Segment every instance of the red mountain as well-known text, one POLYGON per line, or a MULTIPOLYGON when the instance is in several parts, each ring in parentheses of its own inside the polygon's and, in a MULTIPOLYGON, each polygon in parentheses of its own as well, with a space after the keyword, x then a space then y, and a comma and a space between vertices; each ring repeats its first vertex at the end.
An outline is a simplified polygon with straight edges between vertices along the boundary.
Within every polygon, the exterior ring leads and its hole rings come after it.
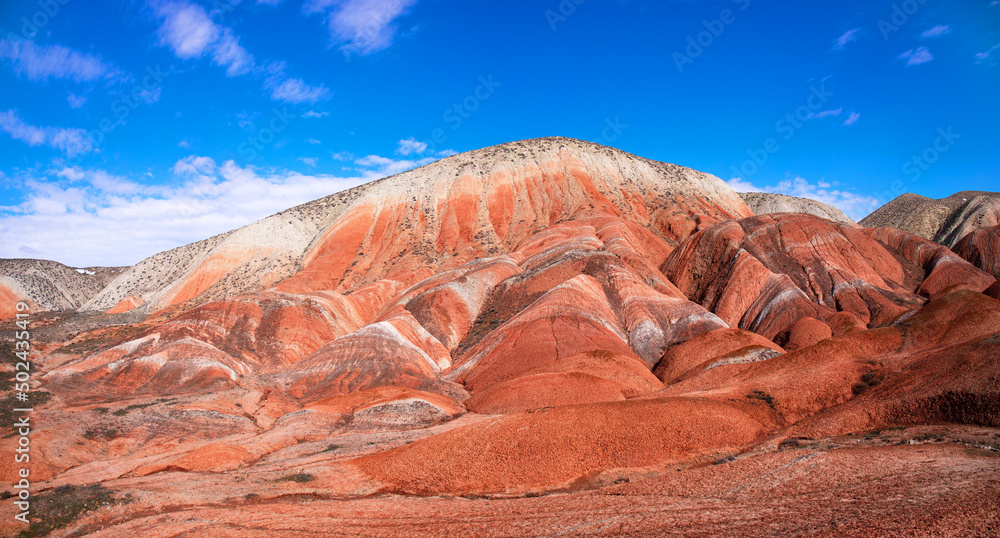
MULTIPOLYGON (((997 444, 1000 439, 1000 313, 992 236, 969 236, 955 251, 894 228, 866 229, 801 213, 754 214, 719 178, 589 143, 555 137, 517 142, 463 154, 280 213, 239 230, 159 255, 115 274, 113 281, 66 310, 36 317, 40 387, 52 399, 36 405, 32 460, 35 492, 42 503, 101 498, 107 506, 74 521, 66 531, 108 536, 223 532, 239 536, 353 534, 649 534, 668 525, 714 535, 738 527, 752 534, 865 522, 903 533, 928 528, 911 514, 948 515, 951 526, 973 534, 996 527, 997 444), (748 521, 747 506, 767 507, 781 513, 748 521), (833 486, 857 506, 822 501, 833 486)), ((17 468, 7 461, 0 474, 12 481, 17 468)), ((0 449, 13 450, 18 439, 7 437, 0 449)))

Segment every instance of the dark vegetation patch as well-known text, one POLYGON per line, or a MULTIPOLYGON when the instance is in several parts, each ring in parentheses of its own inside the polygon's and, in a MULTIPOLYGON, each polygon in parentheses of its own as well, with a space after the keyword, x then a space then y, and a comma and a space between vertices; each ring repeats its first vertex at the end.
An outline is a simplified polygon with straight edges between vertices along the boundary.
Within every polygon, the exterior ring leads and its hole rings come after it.
POLYGON ((316 478, 315 476, 309 473, 296 473, 279 478, 275 480, 276 482, 289 481, 299 483, 306 483, 314 481, 316 478))
POLYGON ((86 513, 105 507, 130 503, 134 501, 129 494, 119 497, 114 496, 118 493, 99 484, 85 486, 63 485, 49 492, 32 496, 29 520, 29 527, 18 534, 18 538, 28 538, 46 536, 55 531, 64 528, 86 513))
POLYGON ((853 394, 857 396, 861 394, 869 388, 879 385, 884 381, 886 375, 873 371, 869 371, 862 374, 860 381, 852 387, 853 394))
POLYGON ((757 400, 761 401, 765 403, 773 409, 777 408, 776 407, 775 399, 769 394, 763 391, 759 390, 755 390, 750 393, 746 395, 746 398, 753 400, 757 400))

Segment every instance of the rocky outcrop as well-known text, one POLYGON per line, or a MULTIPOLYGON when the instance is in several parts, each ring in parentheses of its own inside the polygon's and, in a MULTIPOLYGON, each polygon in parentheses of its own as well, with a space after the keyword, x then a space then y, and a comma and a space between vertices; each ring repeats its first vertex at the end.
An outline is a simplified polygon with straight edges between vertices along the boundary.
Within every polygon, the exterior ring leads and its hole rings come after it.
POLYGON ((861 225, 867 228, 890 227, 915 234, 925 239, 940 243, 948 247, 952 247, 968 234, 978 229, 993 227, 1000 224, 1000 193, 976 191, 963 191, 942 199, 933 199, 910 193, 906 193, 891 201, 860 221, 861 225))
POLYGON ((968 234, 953 248, 954 252, 973 265, 997 278, 1000 278, 1000 226, 977 230, 968 234))
POLYGON ((740 193, 741 198, 745 201, 755 215, 760 215, 778 213, 802 213, 814 215, 825 219, 852 226, 857 227, 857 223, 837 208, 815 200, 773 193, 755 192, 740 193))
POLYGON ((947 292, 962 289, 982 291, 992 285, 996 278, 972 265, 950 250, 938 244, 905 232, 890 228, 865 229, 867 234, 877 240, 893 252, 897 253, 910 262, 922 268, 926 276, 917 290, 918 294, 933 298, 947 292))
MULTIPOLYGON (((909 311, 920 307, 927 300, 916 292, 925 279, 922 267, 890 252, 887 248, 858 229, 805 214, 775 214, 722 223, 695 234, 673 252, 663 265, 663 271, 689 298, 715 313, 730 325, 756 332, 769 339, 784 338, 795 323, 806 316, 823 320, 839 312, 850 312, 871 328, 891 324, 909 311)), ((963 269, 976 270, 965 263, 963 269)))

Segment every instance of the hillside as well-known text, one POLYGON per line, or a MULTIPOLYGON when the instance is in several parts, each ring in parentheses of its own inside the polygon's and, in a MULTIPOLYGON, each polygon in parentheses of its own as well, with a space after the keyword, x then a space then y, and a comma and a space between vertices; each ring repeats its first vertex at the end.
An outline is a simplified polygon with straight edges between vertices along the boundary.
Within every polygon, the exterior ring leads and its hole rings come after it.
MULTIPOLYGON (((116 276, 87 308, 170 313, 93 328, 105 315, 39 315, 32 435, 33 495, 48 506, 76 505, 89 498, 96 510, 67 524, 65 535, 227 534, 236 536, 354 534, 581 534, 654 534, 668 525, 694 532, 803 533, 820 524, 862 536, 858 521, 883 524, 888 532, 940 529, 912 514, 949 515, 950 527, 988 535, 996 526, 996 457, 1000 450, 1000 303, 995 276, 986 271, 996 252, 993 235, 973 236, 965 251, 980 267, 939 244, 902 230, 856 226, 805 213, 753 214, 740 197, 714 176, 573 139, 551 138, 515 142, 455 156, 272 216, 238 230, 151 258, 116 276), (827 502, 831 486, 857 502, 827 502), (747 506, 773 515, 746 519, 747 506)), ((0 478, 14 484, 17 468, 0 462, 0 478)), ((0 450, 15 450, 18 437, 0 438, 0 450)), ((13 504, 3 503, 0 521, 12 521, 13 504)))
POLYGON ((853 226, 858 225, 840 210, 827 204, 809 199, 789 196, 773 193, 747 192, 738 194, 756 215, 787 212, 812 214, 819 217, 853 226))
POLYGON ((926 239, 940 243, 950 248, 954 246, 964 237, 975 230, 1000 225, 1000 193, 976 191, 963 191, 941 199, 933 199, 910 193, 904 194, 891 201, 860 221, 861 225, 868 228, 889 227, 913 233, 926 239))
MULTIPOLYGON (((315 264, 325 238, 343 228, 354 228, 353 243, 342 248, 362 253, 357 260, 344 258, 324 285, 343 290, 414 267, 395 265, 394 259, 408 253, 413 260, 434 259, 437 267, 456 267, 483 254, 508 251, 534 231, 584 210, 616 208, 676 243, 697 226, 697 218, 725 218, 748 215, 745 204, 719 179, 692 170, 640 158, 614 149, 563 137, 516 142, 456 155, 423 167, 298 206, 240 229, 151 257, 128 270, 83 306, 89 310, 107 310, 131 296, 138 297, 145 310, 151 312, 187 302, 191 306, 245 292, 268 288, 305 268, 310 262, 315 264), (390 225, 412 231, 401 241, 381 244, 376 240, 390 225), (674 192, 704 192, 704 199, 674 200, 674 192), (687 224, 667 223, 673 214, 692 212, 687 224), (366 276, 355 281, 360 271, 366 276)), ((299 281, 327 268, 315 266, 297 277, 299 281)))
POLYGON ((31 304, 34 310, 70 310, 79 309, 127 269, 125 268, 92 267, 84 268, 72 268, 57 262, 31 259, 0 259, 0 320, 10 318, 15 312, 12 307, 17 301, 26 300, 31 304))

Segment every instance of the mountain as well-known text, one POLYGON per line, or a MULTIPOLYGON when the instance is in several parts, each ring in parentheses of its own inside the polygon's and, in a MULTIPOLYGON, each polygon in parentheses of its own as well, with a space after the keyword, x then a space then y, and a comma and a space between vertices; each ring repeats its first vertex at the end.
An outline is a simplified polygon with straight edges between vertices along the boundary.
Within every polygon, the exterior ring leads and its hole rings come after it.
MULTIPOLYGON (((859 512, 891 531, 927 531, 911 514, 951 514, 949 525, 975 534, 996 511, 997 452, 1000 448, 1000 301, 991 295, 998 279, 940 244, 899 229, 860 227, 800 212, 756 215, 721 179, 565 137, 521 141, 469 152, 288 210, 244 228, 151 258, 120 273, 84 305, 94 312, 48 314, 35 320, 31 474, 39 506, 102 506, 67 525, 63 533, 108 536, 226 532, 236 535, 294 534, 578 534, 582 532, 651 534, 668 525, 698 533, 731 533, 730 524, 755 534, 857 524, 859 512), (848 507, 828 502, 831 484, 857 500, 848 507), (776 515, 748 522, 744 513, 752 506, 776 515), (100 312, 132 310, 129 319, 100 312)), ((16 484, 17 468, 0 462, 0 477, 16 484)), ((0 438, 0 450, 16 450, 18 436, 0 438)), ((971 238, 969 251, 991 245, 992 239, 971 238)))
POLYGON ((26 301, 31 305, 33 310, 74 310, 80 308, 103 289, 126 268, 93 267, 83 268, 72 268, 57 262, 31 259, 0 259, 0 320, 11 318, 16 312, 13 306, 19 301, 26 301))
POLYGON ((756 215, 761 215, 775 213, 806 213, 837 222, 857 227, 857 224, 840 210, 827 204, 814 200, 773 193, 753 192, 739 193, 739 195, 756 215))
POLYGON ((571 139, 551 138, 511 143, 446 158, 425 167, 374 182, 293 208, 232 232, 153 256, 129 269, 83 307, 89 310, 107 310, 129 297, 137 297, 149 313, 185 303, 188 307, 249 291, 260 291, 295 275, 280 288, 288 290, 326 288, 341 291, 415 270, 432 271, 452 269, 481 256, 509 251, 535 231, 583 211, 609 211, 640 223, 675 244, 698 226, 715 220, 749 215, 745 204, 719 179, 689 169, 639 158, 621 151, 571 139))
POLYGON ((937 200, 910 193, 904 194, 891 201, 860 221, 861 225, 867 228, 890 227, 910 232, 926 239, 940 243, 950 248, 974 230, 1000 225, 1000 193, 976 191, 963 191, 945 198, 937 200))

